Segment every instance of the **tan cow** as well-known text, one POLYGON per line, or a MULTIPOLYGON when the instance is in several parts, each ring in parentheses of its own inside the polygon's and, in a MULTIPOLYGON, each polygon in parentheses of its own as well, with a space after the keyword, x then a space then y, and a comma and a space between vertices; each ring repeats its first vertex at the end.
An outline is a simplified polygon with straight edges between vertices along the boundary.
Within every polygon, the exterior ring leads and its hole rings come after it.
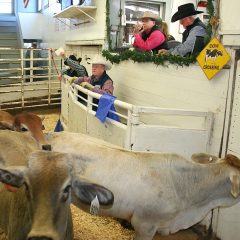
POLYGON ((13 124, 14 120, 14 117, 9 113, 5 111, 0 110, 0 129, 12 129, 13 124))
POLYGON ((59 153, 47 151, 37 151, 38 145, 34 139, 29 135, 10 131, 0 131, 0 181, 11 186, 16 188, 16 192, 9 192, 2 185, 0 189, 0 228, 6 233, 9 240, 73 240, 73 236, 72 219, 70 209, 71 198, 74 202, 88 207, 94 199, 104 206, 112 205, 113 201, 113 195, 109 190, 97 184, 93 184, 76 174, 73 156, 69 158, 68 154, 59 153))
MULTIPOLYGON (((188 160, 176 154, 167 153, 132 152, 112 146, 82 134, 62 132, 49 134, 49 140, 54 151, 67 152, 79 157, 75 163, 79 172, 84 176, 91 179, 95 182, 106 187, 112 191, 114 195, 114 203, 112 208, 100 211, 100 214, 128 220, 135 227, 135 240, 152 240, 156 232, 166 235, 177 232, 182 229, 186 229, 201 221, 212 209, 223 206, 228 207, 233 205, 240 201, 239 190, 240 176, 239 159, 228 156, 225 160, 218 161, 210 164, 203 164, 188 160)), ((72 202, 78 206, 78 203, 72 202)))

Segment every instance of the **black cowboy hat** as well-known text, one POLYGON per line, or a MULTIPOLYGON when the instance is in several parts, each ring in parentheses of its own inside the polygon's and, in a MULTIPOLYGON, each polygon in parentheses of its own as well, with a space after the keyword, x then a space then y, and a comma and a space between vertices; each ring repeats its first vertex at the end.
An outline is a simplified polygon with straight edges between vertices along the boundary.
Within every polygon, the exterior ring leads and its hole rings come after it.
POLYGON ((203 13, 203 11, 197 11, 192 3, 188 3, 186 4, 181 5, 178 7, 178 11, 172 16, 171 21, 172 22, 176 22, 178 20, 182 19, 186 17, 195 15, 201 13, 203 13))

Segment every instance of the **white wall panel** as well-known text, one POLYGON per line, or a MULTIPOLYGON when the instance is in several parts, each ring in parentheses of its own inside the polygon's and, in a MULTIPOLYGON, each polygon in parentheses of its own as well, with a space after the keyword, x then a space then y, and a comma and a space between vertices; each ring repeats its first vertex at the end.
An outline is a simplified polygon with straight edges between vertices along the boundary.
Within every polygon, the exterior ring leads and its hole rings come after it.
POLYGON ((157 66, 150 63, 135 63, 131 61, 125 61, 117 65, 116 63, 109 72, 109 74, 113 80, 115 89, 114 92, 118 99, 139 106, 151 106, 168 108, 187 109, 192 109, 202 111, 213 111, 215 119, 214 121, 213 136, 209 150, 213 154, 218 155, 221 140, 224 118, 224 114, 226 106, 226 101, 228 90, 230 69, 222 69, 212 80, 208 80, 201 69, 198 65, 192 65, 188 67, 178 67, 173 65, 165 66, 157 66))

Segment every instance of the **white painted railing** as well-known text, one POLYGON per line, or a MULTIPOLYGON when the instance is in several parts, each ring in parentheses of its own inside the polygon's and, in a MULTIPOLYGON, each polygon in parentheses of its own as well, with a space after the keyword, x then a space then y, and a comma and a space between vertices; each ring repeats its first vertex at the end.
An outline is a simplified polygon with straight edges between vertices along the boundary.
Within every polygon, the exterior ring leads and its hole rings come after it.
POLYGON ((213 117, 213 113, 209 112, 181 109, 172 109, 153 107, 136 106, 119 100, 115 100, 114 105, 117 111, 116 114, 121 118, 121 123, 108 118, 105 123, 101 123, 95 116, 96 112, 91 108, 98 105, 93 104, 93 98, 99 99, 101 95, 85 89, 76 84, 70 85, 66 81, 62 83, 62 100, 61 119, 66 130, 73 132, 81 132, 109 142, 127 149, 139 151, 155 151, 174 152, 179 153, 189 158, 195 152, 207 152, 212 131, 213 117), (80 96, 80 92, 87 95, 86 99, 80 96))

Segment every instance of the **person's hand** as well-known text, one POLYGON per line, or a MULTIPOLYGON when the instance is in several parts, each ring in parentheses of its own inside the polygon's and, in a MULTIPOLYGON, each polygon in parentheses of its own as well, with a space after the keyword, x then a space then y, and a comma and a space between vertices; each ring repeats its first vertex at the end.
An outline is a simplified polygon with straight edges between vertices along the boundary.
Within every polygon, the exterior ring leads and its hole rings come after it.
POLYGON ((91 90, 95 87, 94 86, 87 82, 83 82, 79 85, 89 90, 91 90))
POLYGON ((62 75, 60 73, 58 76, 58 80, 61 81, 62 79, 62 75))
POLYGON ((134 34, 138 34, 142 32, 143 30, 143 25, 142 24, 138 22, 134 27, 133 32, 134 34))
POLYGON ((70 84, 71 84, 76 80, 79 78, 77 77, 70 77, 67 79, 70 84))
POLYGON ((168 54, 168 50, 164 49, 160 49, 158 52, 159 55, 167 55, 168 54))
POLYGON ((64 52, 60 52, 60 56, 63 58, 65 58, 65 53, 64 52))

